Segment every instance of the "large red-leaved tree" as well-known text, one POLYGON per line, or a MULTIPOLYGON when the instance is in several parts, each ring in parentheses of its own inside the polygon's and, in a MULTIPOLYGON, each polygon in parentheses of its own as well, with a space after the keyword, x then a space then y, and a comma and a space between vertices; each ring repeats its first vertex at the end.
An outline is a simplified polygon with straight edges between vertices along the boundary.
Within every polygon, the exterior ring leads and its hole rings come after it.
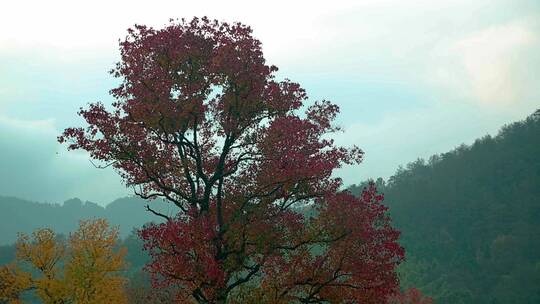
POLYGON ((340 190, 341 180, 332 176, 333 171, 344 164, 356 164, 362 160, 363 152, 355 147, 347 149, 335 145, 329 134, 340 130, 332 124, 339 108, 326 100, 307 105, 306 92, 298 84, 288 80, 278 81, 273 77, 278 68, 266 64, 259 41, 253 38, 251 29, 239 23, 230 24, 195 18, 190 21, 172 21, 163 30, 137 25, 120 44, 121 60, 111 72, 123 82, 110 92, 117 99, 110 109, 97 102, 78 113, 89 123, 87 128, 67 128, 58 140, 69 143, 69 149, 87 150, 92 158, 114 167, 137 195, 147 199, 162 198, 176 206, 179 213, 173 216, 162 214, 148 206, 148 210, 165 219, 163 223, 146 226, 140 233, 152 258, 148 267, 155 289, 173 292, 179 303, 382 303, 399 288, 395 268, 403 258, 403 250, 397 243, 399 233, 392 228, 380 195, 372 185, 358 198, 340 190))

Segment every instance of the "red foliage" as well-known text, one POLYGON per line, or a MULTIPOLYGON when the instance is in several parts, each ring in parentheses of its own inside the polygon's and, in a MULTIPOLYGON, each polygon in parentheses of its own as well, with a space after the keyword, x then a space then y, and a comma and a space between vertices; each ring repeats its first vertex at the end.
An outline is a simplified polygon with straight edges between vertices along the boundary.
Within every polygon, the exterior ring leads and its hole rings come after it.
POLYGON ((432 304, 433 302, 432 298, 423 295, 417 288, 412 288, 402 293, 398 293, 390 297, 388 303, 391 304, 432 304))
POLYGON ((372 185, 359 199, 339 190, 342 180, 332 177, 333 171, 345 164, 359 164, 363 155, 361 149, 337 147, 328 135, 338 130, 332 123, 340 108, 326 100, 305 107, 306 93, 299 85, 288 80, 278 82, 273 78, 277 67, 265 65, 260 42, 252 37, 250 28, 238 23, 230 24, 196 18, 189 22, 182 20, 159 30, 137 25, 120 45, 122 60, 111 73, 123 80, 122 84, 111 92, 117 100, 110 111, 99 103, 91 104, 88 109, 81 109, 80 114, 88 123, 88 128, 69 128, 58 138, 60 142, 69 141, 69 149, 87 150, 93 158, 116 168, 129 186, 142 198, 164 198, 178 207, 178 215, 170 217, 148 208, 152 212, 166 219, 166 223, 147 226, 140 234, 153 258, 149 268, 155 288, 174 288, 179 300, 222 303, 235 297, 251 301, 278 303, 313 301, 380 303, 396 290, 398 283, 394 267, 403 259, 403 249, 397 244, 398 232, 390 227, 385 207, 380 204, 382 198, 372 185))

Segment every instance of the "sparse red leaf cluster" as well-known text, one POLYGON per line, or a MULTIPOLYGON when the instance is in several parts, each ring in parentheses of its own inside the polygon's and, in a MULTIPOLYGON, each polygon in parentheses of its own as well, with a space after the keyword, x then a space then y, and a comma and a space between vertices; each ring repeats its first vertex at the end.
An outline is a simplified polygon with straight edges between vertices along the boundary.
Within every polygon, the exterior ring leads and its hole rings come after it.
POLYGON ((389 297, 388 304, 433 304, 433 299, 429 297, 422 294, 421 291, 415 288, 411 288, 403 292, 399 292, 394 295, 389 297))
POLYGON ((339 129, 332 123, 340 109, 326 100, 306 106, 307 94, 296 82, 274 80, 276 66, 265 65, 260 42, 252 37, 250 28, 239 23, 230 24, 196 18, 190 21, 181 20, 159 30, 137 25, 120 45, 122 60, 111 73, 123 80, 121 85, 111 91, 116 100, 110 110, 98 102, 79 112, 89 127, 66 129, 60 140, 69 142, 69 148, 87 150, 93 158, 117 169, 128 185, 142 198, 164 198, 179 209, 176 216, 165 215, 148 208, 153 213, 166 219, 165 223, 148 225, 140 234, 153 258, 148 268, 156 288, 174 288, 179 302, 220 303, 308 303, 328 301, 335 303, 382 303, 397 290, 398 284, 395 268, 403 258, 403 249, 397 244, 398 232, 392 228, 380 195, 372 185, 359 199, 346 192, 340 192, 341 180, 332 176, 333 171, 345 164, 356 164, 362 160, 363 152, 356 147, 348 148, 336 146, 329 135, 339 129))

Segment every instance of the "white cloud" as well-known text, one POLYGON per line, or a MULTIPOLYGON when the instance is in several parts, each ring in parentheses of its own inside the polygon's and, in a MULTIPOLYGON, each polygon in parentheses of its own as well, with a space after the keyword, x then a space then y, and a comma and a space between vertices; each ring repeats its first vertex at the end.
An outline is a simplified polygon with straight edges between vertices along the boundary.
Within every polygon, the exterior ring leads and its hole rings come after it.
POLYGON ((540 68, 539 55, 540 51, 539 34, 534 20, 525 18, 501 24, 494 25, 465 35, 456 40, 448 41, 434 49, 430 62, 432 67, 428 72, 426 78, 438 85, 446 88, 443 92, 453 91, 453 95, 476 101, 490 107, 495 106, 504 109, 537 95, 536 91, 540 81, 531 71, 540 68))
POLYGON ((85 154, 68 152, 56 143, 57 125, 73 126, 76 109, 89 101, 102 98, 110 87, 106 72, 113 64, 118 54, 117 42, 135 22, 160 27, 171 17, 207 16, 227 21, 240 21, 253 27, 255 36, 262 41, 267 62, 279 65, 284 75, 302 83, 314 83, 313 88, 322 98, 339 99, 343 109, 364 109, 351 125, 345 125, 346 133, 337 139, 343 144, 354 143, 367 150, 366 163, 358 168, 347 168, 341 171, 347 183, 359 182, 362 178, 391 175, 398 165, 422 156, 444 151, 489 132, 494 132, 500 125, 522 118, 538 106, 540 57, 538 14, 509 0, 404 1, 400 0, 295 1, 279 0, 265 3, 264 7, 253 1, 109 1, 101 0, 86 2, 64 0, 46 1, 19 0, 6 3, 0 11, 0 27, 7 30, 0 31, 0 98, 0 115, 29 118, 25 121, 0 116, 0 147, 14 159, 0 159, 0 169, 6 166, 22 172, 17 175, 23 182, 32 181, 33 190, 15 183, 12 177, 1 190, 39 196, 38 192, 61 201, 71 195, 106 203, 96 195, 113 197, 120 192, 116 174, 93 169, 85 154), (396 91, 390 95, 381 94, 386 89, 396 91), (360 92, 359 87, 375 89, 360 92), (400 92, 404 87, 413 92, 400 92), (56 117, 52 121, 41 117, 56 117), (374 88, 374 83, 385 84, 374 88), (99 191, 105 185, 110 188, 99 191))
POLYGON ((0 126, 7 128, 11 128, 16 129, 21 132, 28 133, 33 133, 37 132, 43 135, 52 135, 56 133, 56 130, 54 126, 54 119, 30 120, 23 120, 17 119, 0 114, 0 126))

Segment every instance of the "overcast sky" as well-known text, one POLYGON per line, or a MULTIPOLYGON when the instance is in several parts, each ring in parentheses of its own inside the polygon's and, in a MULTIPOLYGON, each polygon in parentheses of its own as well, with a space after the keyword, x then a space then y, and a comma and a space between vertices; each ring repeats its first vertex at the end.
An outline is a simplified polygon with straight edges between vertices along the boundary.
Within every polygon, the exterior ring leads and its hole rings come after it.
POLYGON ((540 106, 540 1, 510 1, 383 1, 271 1, 262 6, 255 1, 18 1, 4 3, 0 12, 0 157, 0 195, 9 195, 38 201, 59 202, 75 197, 104 204, 129 193, 112 170, 98 170, 93 167, 84 153, 68 152, 56 142, 56 137, 65 127, 83 124, 76 115, 78 108, 94 101, 112 102, 108 92, 116 83, 107 73, 118 59, 118 39, 125 37, 127 28, 136 23, 161 27, 171 18, 206 16, 224 21, 240 21, 253 27, 255 37, 262 41, 267 62, 280 68, 278 76, 289 78, 302 84, 312 100, 329 99, 341 106, 342 112, 337 122, 346 130, 335 138, 343 145, 357 144, 366 152, 365 162, 359 166, 344 168, 337 173, 348 184, 357 183, 369 177, 389 177, 398 167, 416 159, 447 151, 463 143, 471 144, 478 137, 497 132, 502 125, 524 118, 540 106))

